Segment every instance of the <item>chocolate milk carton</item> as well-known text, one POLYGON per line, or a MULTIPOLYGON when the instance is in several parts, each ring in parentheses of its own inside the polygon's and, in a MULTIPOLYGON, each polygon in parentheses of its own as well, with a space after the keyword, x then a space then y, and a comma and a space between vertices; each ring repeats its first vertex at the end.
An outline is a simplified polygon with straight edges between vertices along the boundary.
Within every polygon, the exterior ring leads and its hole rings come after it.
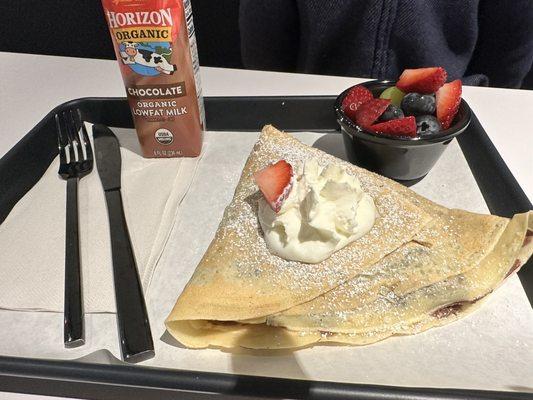
POLYGON ((161 157, 198 156, 201 150, 204 115, 199 74, 199 66, 190 0, 102 0, 105 15, 109 27, 142 151, 145 157, 161 157))

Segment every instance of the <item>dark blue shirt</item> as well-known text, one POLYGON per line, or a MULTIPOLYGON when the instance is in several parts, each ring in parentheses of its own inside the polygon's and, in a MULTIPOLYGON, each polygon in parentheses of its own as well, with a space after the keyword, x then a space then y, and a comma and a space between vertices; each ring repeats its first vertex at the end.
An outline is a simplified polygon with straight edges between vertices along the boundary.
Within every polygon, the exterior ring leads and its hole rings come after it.
POLYGON ((240 13, 241 47, 244 66, 250 68, 324 74, 396 79, 404 69, 428 66, 444 66, 450 79, 462 78, 468 84, 519 88, 533 61, 533 0, 241 0, 240 13))

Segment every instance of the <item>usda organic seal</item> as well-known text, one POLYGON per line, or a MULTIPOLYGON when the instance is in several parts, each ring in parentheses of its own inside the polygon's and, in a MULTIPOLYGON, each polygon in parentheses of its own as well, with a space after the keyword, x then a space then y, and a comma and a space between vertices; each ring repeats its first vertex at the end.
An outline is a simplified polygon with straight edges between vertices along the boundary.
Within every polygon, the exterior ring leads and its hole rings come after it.
POLYGON ((157 142, 164 145, 168 145, 172 143, 173 141, 173 136, 172 132, 167 129, 163 128, 159 128, 155 133, 154 136, 157 142))

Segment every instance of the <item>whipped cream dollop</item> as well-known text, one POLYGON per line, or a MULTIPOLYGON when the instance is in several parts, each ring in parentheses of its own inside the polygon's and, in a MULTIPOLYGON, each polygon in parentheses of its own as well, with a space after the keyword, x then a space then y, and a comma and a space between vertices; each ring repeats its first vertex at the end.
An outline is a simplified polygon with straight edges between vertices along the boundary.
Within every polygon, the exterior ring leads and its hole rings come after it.
POLYGON ((268 249, 274 254, 285 259, 310 263, 317 263, 326 259, 332 254, 370 231, 376 219, 376 210, 372 197, 363 191, 357 178, 333 163, 321 168, 316 159, 309 159, 293 168, 295 174, 290 192, 277 213, 271 208, 264 198, 260 198, 258 215, 268 249))

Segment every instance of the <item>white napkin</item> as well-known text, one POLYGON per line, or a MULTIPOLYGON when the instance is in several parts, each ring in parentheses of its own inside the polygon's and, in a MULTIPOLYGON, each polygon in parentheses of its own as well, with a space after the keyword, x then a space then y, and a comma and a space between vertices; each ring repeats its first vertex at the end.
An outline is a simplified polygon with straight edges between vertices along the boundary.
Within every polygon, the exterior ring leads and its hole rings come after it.
MULTIPOLYGON (((15 310, 52 311, 63 312, 65 235, 65 210, 66 182, 57 175, 59 161, 56 157, 39 181, 15 206, 4 222, 0 226, 0 308, 15 310)), ((179 210, 179 206, 188 190, 196 172, 199 158, 148 159, 142 158, 135 131, 125 129, 113 129, 121 144, 122 168, 122 192, 125 214, 141 280, 146 292, 179 210)), ((79 227, 82 273, 82 285, 85 312, 115 312, 115 305, 109 228, 104 194, 95 164, 92 173, 80 180, 78 185, 79 211, 79 227)), ((92 127, 87 123, 89 134, 92 138, 92 127)))

